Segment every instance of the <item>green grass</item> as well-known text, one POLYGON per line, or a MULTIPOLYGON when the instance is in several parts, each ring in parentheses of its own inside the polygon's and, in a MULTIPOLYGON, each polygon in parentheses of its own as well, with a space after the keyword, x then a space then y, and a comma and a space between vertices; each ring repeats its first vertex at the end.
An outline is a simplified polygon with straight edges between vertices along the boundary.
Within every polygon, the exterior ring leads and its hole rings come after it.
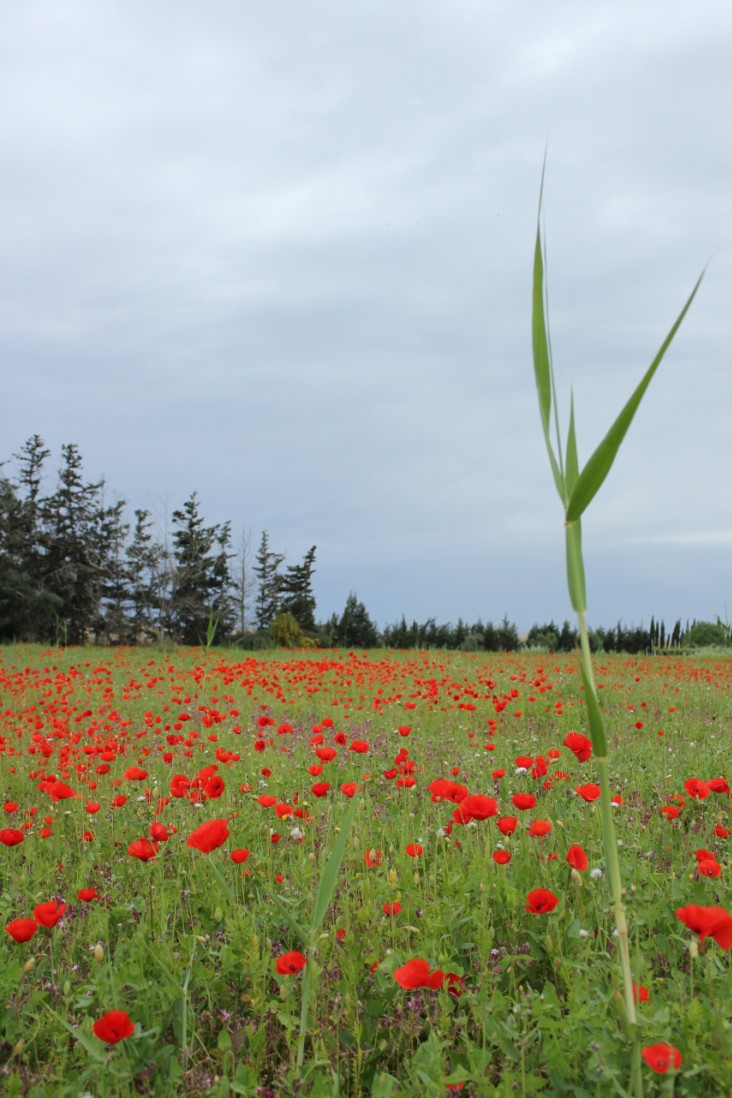
MULTIPOLYGON (((16 649, 2 649, 1 776, 6 829, 30 825, 22 844, 0 848, 2 926, 55 896, 68 905, 60 923, 21 945, 2 934, 0 971, 6 1014, 0 1031, 3 1093, 40 1095, 116 1094, 445 1095, 447 1083, 464 1083, 462 1095, 625 1094, 629 1052, 616 1003, 620 988, 612 908, 604 860, 598 807, 574 794, 575 786, 596 780, 594 760, 580 764, 562 742, 570 730, 585 731, 579 658, 533 655, 291 653, 254 659, 234 653, 16 649), (433 802, 428 785, 445 777, 498 800, 500 814, 520 817, 515 835, 505 838, 491 819, 445 831, 456 805, 433 802), (216 765, 226 789, 197 808, 188 798, 173 798, 155 813, 172 777, 216 765), (462 979, 462 993, 400 987, 392 972, 415 956, 462 979), (338 788, 346 781, 363 782, 330 902, 316 902, 324 871, 353 804, 338 788), (126 1011, 136 1026, 134 1034, 110 1047, 93 1035, 92 1023, 112 1008, 126 1011), (205 820, 228 818, 229 840, 207 855, 186 846, 187 836, 205 820), (156 820, 176 831, 145 864, 126 851, 156 820), (325 717, 335 722, 321 732, 338 755, 316 776, 312 731, 325 717), (551 915, 531 915, 525 907, 530 890, 550 888, 560 901, 551 915), (402 747, 416 766, 412 789, 385 777, 402 747), (293 949, 307 953, 307 966, 296 976, 277 976, 275 958, 293 949), (64 779, 80 796, 55 802, 37 786, 48 774, 64 779), (304 812, 282 820, 256 802, 263 791, 304 812), (575 842, 589 854, 589 871, 573 875, 564 857, 575 842), (514 758, 547 757, 548 775, 515 772, 514 758), (301 1065, 297 1062, 305 979, 311 996, 301 1065), (535 809, 518 813, 509 797, 519 791, 537 795, 535 809), (333 740, 337 732, 369 743, 368 753, 355 753, 333 740), (532 840, 525 829, 534 818, 552 822, 551 835, 532 840), (76 892, 93 885, 103 899, 85 905, 76 892), (509 865, 496 865, 491 855, 501 845, 513 853, 509 865), (133 764, 148 771, 144 781, 124 780, 133 764), (333 786, 323 799, 309 792, 316 780, 333 786), (237 867, 228 853, 249 848, 249 860, 237 867), (367 868, 363 855, 378 850, 381 863, 367 868), (384 903, 403 905, 395 918, 383 914, 384 903), (275 725, 256 730, 261 715, 272 715, 275 725), (424 846, 420 858, 405 853, 411 842, 424 846), (84 810, 90 799, 102 805, 94 816, 84 810)), ((675 916, 675 908, 692 903, 730 908, 730 837, 714 833, 732 829, 729 797, 718 793, 696 801, 683 790, 687 778, 729 777, 731 660, 602 658, 595 668, 610 751, 609 788, 623 799, 613 818, 622 849, 634 980, 648 988, 651 1000, 638 1006, 642 1046, 664 1040, 681 1051, 684 1062, 673 1080, 676 1095, 717 1095, 732 1091, 731 956, 710 939, 692 956, 692 935, 675 916), (695 849, 713 851, 722 874, 709 880, 695 873, 695 849), (674 794, 687 801, 675 821, 659 814, 674 794)), ((643 1067, 647 1094, 667 1093, 672 1079, 643 1067)))

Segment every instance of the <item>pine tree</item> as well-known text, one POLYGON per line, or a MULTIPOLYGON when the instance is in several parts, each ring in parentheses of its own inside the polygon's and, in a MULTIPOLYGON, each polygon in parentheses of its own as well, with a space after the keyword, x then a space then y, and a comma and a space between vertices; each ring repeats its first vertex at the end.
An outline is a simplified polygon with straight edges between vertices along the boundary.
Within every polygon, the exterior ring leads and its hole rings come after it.
POLYGON ((352 648, 367 648, 376 647, 379 642, 378 630, 369 615, 363 602, 359 601, 355 593, 351 592, 348 597, 344 610, 339 620, 333 641, 336 646, 352 648))
POLYGON ((88 642, 98 623, 99 608, 97 563, 94 541, 96 534, 95 516, 98 510, 101 484, 86 483, 83 478, 83 461, 76 444, 64 444, 56 492, 43 502, 43 518, 48 537, 47 568, 47 581, 58 602, 56 622, 56 640, 64 643, 81 644, 88 642))
POLYGON ((180 643, 191 646, 205 642, 212 617, 216 619, 219 609, 218 603, 220 575, 219 555, 213 556, 213 549, 220 535, 219 526, 206 526, 199 510, 197 493, 193 492, 182 508, 173 512, 173 524, 178 527, 173 534, 174 571, 172 601, 172 630, 180 643))
POLYGON ((35 434, 28 439, 14 456, 19 464, 18 485, 22 507, 14 520, 20 574, 17 578, 16 598, 18 614, 15 625, 15 637, 29 641, 48 641, 54 637, 54 621, 60 609, 61 601, 48 582, 48 531, 45 524, 46 503, 41 494, 44 465, 50 453, 39 434, 35 434))
POLYGON ((312 589, 312 576, 314 569, 316 546, 312 546, 305 556, 301 565, 287 565, 280 587, 281 597, 279 610, 291 614, 299 626, 306 632, 315 632, 315 615, 316 602, 312 589))
POLYGON ((277 615, 280 609, 281 583, 282 578, 279 573, 279 568, 284 559, 284 554, 275 553, 270 550, 268 533, 265 529, 262 534, 259 548, 256 557, 256 564, 254 570, 258 583, 255 605, 255 616, 257 629, 263 631, 267 629, 277 615))
POLYGON ((128 618, 127 611, 130 600, 130 577, 126 562, 125 546, 129 532, 129 525, 124 520, 125 501, 121 500, 109 505, 101 503, 95 516, 95 538, 91 546, 91 559, 95 570, 93 580, 96 587, 96 598, 98 610, 98 624, 95 630, 98 638, 104 636, 108 642, 123 643, 128 639, 128 618))
POLYGON ((160 609, 160 596, 158 581, 163 550, 154 540, 151 532, 152 524, 149 511, 144 509, 136 509, 133 535, 126 551, 130 608, 129 612, 128 637, 134 643, 144 642, 152 639, 157 630, 158 620, 157 616, 160 609))

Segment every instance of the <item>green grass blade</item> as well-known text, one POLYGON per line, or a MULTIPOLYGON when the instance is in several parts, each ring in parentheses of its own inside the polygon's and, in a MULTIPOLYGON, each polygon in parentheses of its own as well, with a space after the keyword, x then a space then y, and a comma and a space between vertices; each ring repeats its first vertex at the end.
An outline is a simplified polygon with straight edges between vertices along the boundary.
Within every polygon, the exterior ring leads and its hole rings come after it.
POLYGON ((572 394, 570 402, 570 416, 566 450, 565 467, 565 480, 567 493, 571 496, 575 484, 578 478, 579 472, 576 437, 573 398, 572 394))
POLYGON ((310 930, 313 941, 322 924, 336 888, 341 863, 343 858, 348 837, 361 797, 357 793, 352 799, 329 858, 320 878, 318 890, 313 911, 310 930))
POLYGON ((561 499, 567 501, 563 477, 552 447, 549 428, 552 400, 552 372, 544 304, 544 265, 541 241, 540 226, 537 226, 533 279, 532 306, 532 339, 534 370, 539 401, 540 413, 545 442, 556 487, 561 499))
POLYGON ((648 370, 602 441, 589 459, 579 476, 570 496, 566 511, 566 518, 568 522, 576 521, 584 512, 604 481, 613 463, 622 442, 646 390, 686 314, 696 294, 703 277, 703 271, 689 297, 648 370))

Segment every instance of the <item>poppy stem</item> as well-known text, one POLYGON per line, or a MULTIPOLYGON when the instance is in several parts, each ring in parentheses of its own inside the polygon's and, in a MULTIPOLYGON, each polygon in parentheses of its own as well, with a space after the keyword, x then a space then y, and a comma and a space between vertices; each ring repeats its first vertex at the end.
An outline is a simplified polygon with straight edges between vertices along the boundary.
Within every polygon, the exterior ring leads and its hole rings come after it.
MULTIPOLYGON (((580 635, 582 666, 586 703, 590 717, 593 744, 605 749, 593 753, 599 776, 601 793, 600 798, 601 832, 615 921, 623 980, 623 1012, 633 1041, 632 1058, 634 1062, 638 1056, 640 1048, 629 950, 628 927, 623 898, 622 881, 614 821, 607 765, 607 745, 594 676, 594 672, 584 609, 576 609, 580 635)), ((643 1089, 641 1072, 636 1072, 634 1092, 638 1098, 642 1098, 643 1089)))

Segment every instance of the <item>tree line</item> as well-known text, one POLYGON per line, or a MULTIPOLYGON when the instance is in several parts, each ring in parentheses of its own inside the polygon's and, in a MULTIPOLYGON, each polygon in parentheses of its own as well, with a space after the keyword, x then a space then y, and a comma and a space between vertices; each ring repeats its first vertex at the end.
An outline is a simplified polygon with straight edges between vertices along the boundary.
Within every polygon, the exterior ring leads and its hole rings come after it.
MULTIPOLYGON (((137 644, 170 642, 183 645, 224 644, 249 648, 317 646, 415 648, 509 651, 524 647, 560 652, 575 650, 579 636, 569 623, 536 625, 523 637, 505 615, 501 622, 438 624, 433 617, 422 623, 401 621, 380 631, 355 593, 351 591, 341 614, 318 622, 312 583, 318 549, 314 544, 299 563, 285 564, 285 554, 272 549, 266 529, 254 554, 250 536, 244 532, 237 547, 233 544, 231 522, 206 524, 196 491, 161 521, 145 509, 134 509, 134 523, 127 518, 127 501, 111 498, 104 480, 87 481, 78 446, 64 443, 53 491, 43 490, 50 451, 38 434, 28 439, 14 456, 14 476, 0 464, 0 642, 25 641, 58 644, 137 644)), ((596 650, 634 652, 676 649, 698 636, 700 643, 729 643, 729 628, 721 622, 665 625, 652 619, 651 626, 596 629, 590 638, 596 650)))

